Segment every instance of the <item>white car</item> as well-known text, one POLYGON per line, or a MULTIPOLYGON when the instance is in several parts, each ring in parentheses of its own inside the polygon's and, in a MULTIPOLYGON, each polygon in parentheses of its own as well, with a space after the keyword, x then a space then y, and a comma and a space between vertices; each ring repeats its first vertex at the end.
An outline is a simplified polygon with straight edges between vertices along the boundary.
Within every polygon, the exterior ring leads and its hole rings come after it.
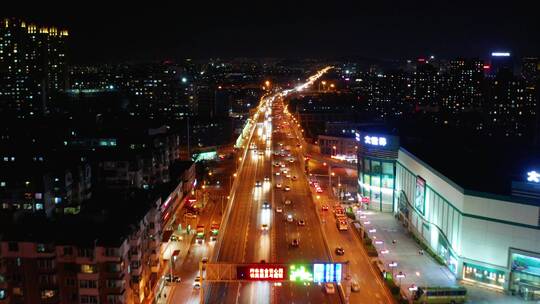
POLYGON ((329 294, 335 294, 335 288, 333 284, 331 283, 326 283, 324 287, 326 293, 329 294))
POLYGON ((269 227, 268 228, 268 224, 263 224, 262 223, 261 228, 263 231, 268 231, 269 227))
POLYGON ((284 191, 290 191, 291 190, 290 186, 285 186, 284 189, 284 191))
POLYGON ((290 200, 285 200, 284 204, 287 205, 289 205, 293 202, 290 200))
POLYGON ((359 292, 360 291, 360 287, 358 282, 354 280, 353 280, 351 284, 351 291, 355 292, 359 292))
POLYGON ((276 207, 276 212, 278 213, 282 213, 283 212, 283 208, 281 207, 276 207))
POLYGON ((294 220, 293 216, 290 214, 288 214, 287 217, 287 221, 289 222, 293 222, 294 220))
POLYGON ((282 187, 281 183, 278 183, 274 186, 279 189, 282 187))

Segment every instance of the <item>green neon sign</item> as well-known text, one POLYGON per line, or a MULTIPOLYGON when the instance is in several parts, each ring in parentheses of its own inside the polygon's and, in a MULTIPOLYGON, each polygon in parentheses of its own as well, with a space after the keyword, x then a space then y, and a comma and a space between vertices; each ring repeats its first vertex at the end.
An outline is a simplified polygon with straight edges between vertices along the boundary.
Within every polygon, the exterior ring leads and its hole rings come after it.
POLYGON ((313 275, 311 267, 309 267, 305 265, 291 265, 289 269, 289 280, 292 281, 313 281, 313 275))

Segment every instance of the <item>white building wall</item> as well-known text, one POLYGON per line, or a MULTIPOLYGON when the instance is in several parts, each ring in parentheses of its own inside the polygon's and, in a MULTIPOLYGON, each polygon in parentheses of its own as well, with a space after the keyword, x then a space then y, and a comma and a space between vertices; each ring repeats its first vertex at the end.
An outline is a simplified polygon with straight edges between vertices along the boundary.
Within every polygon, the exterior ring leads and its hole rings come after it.
POLYGON ((538 225, 539 217, 539 211, 540 207, 487 198, 476 196, 465 195, 465 199, 464 208, 461 210, 465 213, 470 214, 506 221, 514 222, 534 226, 538 225))
MULTIPOLYGON (((398 161, 415 175, 419 175, 426 180, 427 186, 435 191, 456 208, 460 216, 453 215, 454 223, 450 223, 449 219, 445 217, 445 212, 449 212, 450 207, 446 207, 439 201, 430 205, 430 191, 426 191, 426 199, 425 218, 442 229, 451 241, 452 245, 463 260, 473 260, 482 263, 508 269, 509 254, 510 248, 539 253, 540 249, 540 230, 532 227, 538 227, 540 207, 496 199, 470 195, 465 195, 460 187, 451 181, 440 177, 433 169, 401 148, 398 154, 398 161)), ((410 200, 414 202, 414 189, 408 189, 404 181, 396 180, 396 191, 404 190, 410 200)), ((396 177, 400 176, 399 171, 396 177)))

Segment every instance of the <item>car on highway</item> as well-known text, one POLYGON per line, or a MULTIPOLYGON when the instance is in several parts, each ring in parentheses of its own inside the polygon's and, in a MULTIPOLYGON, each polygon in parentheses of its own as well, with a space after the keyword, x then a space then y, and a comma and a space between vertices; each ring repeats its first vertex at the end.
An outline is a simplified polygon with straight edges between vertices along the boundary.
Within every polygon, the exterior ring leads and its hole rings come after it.
POLYGON ((299 240, 295 238, 295 240, 294 238, 291 242, 291 246, 294 247, 299 247, 299 240))
POLYGON ((360 287, 359 283, 355 280, 354 279, 351 283, 351 291, 355 292, 359 292, 360 291, 360 287))
POLYGON ((268 201, 264 201, 266 202, 263 202, 262 207, 264 209, 270 209, 271 207, 269 202, 268 201))
POLYGON ((282 213, 283 212, 283 208, 278 206, 277 208, 276 206, 276 212, 278 213, 282 213))
POLYGON ((190 218, 195 219, 197 216, 195 214, 191 213, 187 213, 184 215, 186 218, 190 218))
POLYGON ((269 227, 268 224, 262 224, 261 226, 261 230, 266 231, 270 228, 269 227))
POLYGON ((270 181, 270 177, 269 176, 265 176, 264 179, 265 182, 269 182, 270 181))
POLYGON ((296 181, 297 180, 297 176, 293 175, 291 178, 291 180, 296 181))
POLYGON ((291 174, 286 174, 286 178, 292 178, 291 174))
POLYGON ((255 183, 255 187, 261 187, 262 185, 261 181, 256 181, 255 183))
POLYGON ((258 151, 258 155, 264 155, 264 151, 260 150, 258 151))
POLYGON ((209 260, 208 257, 203 257, 201 260, 202 265, 202 269, 205 270, 206 268, 206 264, 207 264, 209 260))
POLYGON ((329 209, 328 205, 322 205, 321 209, 323 210, 321 211, 328 211, 329 209))
POLYGON ((290 186, 285 186, 284 189, 284 191, 290 191, 291 190, 290 186))
POLYGON ((337 255, 341 256, 345 254, 345 252, 343 248, 344 247, 336 247, 335 251, 336 255, 337 255))
POLYGON ((282 186, 281 183, 276 183, 275 187, 279 189, 283 187, 282 186))
POLYGON ((328 294, 335 294, 335 288, 333 284, 331 283, 326 283, 324 287, 325 292, 328 294))
POLYGON ((181 280, 182 279, 178 276, 171 276, 171 274, 168 274, 164 275, 164 280, 167 282, 180 282, 181 280))
POLYGON ((317 194, 318 193, 322 193, 324 191, 319 187, 317 188, 316 189, 317 194))
POLYGON ((285 200, 284 203, 285 205, 289 205, 293 202, 290 200, 285 200))
POLYGON ((201 280, 200 276, 196 276, 195 280, 194 278, 194 282, 193 284, 194 288, 200 288, 201 284, 201 280))
POLYGON ((306 224, 304 220, 298 220, 297 222, 298 226, 305 226, 305 224, 306 224))
POLYGON ((293 222, 294 220, 293 216, 290 214, 288 214, 286 218, 287 222, 293 222))

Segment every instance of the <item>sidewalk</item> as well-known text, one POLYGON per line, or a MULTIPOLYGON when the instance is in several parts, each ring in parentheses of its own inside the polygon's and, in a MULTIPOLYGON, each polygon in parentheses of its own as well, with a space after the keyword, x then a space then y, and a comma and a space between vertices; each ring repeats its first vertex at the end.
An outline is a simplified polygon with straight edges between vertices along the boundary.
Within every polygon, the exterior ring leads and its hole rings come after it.
POLYGON ((393 262, 397 262, 397 267, 394 268, 394 273, 402 272, 406 276, 401 281, 401 287, 405 294, 410 294, 408 288, 413 284, 420 286, 456 286, 461 285, 466 287, 468 292, 468 299, 467 303, 502 303, 514 304, 521 303, 539 303, 537 302, 528 302, 523 300, 518 297, 504 294, 504 293, 466 284, 462 284, 456 280, 455 276, 446 266, 440 265, 427 253, 421 255, 418 251, 422 248, 411 238, 406 230, 396 218, 390 213, 375 212, 370 210, 363 210, 361 214, 366 218, 359 218, 360 212, 356 214, 359 221, 363 223, 369 221, 370 223, 365 225, 367 230, 375 228, 376 232, 367 233, 374 242, 377 240, 382 240, 383 244, 374 244, 379 253, 379 257, 384 264, 387 270, 392 269, 387 265, 393 262), (389 252, 385 254, 380 253, 386 248, 389 252), (395 245, 391 242, 396 239, 395 245))

